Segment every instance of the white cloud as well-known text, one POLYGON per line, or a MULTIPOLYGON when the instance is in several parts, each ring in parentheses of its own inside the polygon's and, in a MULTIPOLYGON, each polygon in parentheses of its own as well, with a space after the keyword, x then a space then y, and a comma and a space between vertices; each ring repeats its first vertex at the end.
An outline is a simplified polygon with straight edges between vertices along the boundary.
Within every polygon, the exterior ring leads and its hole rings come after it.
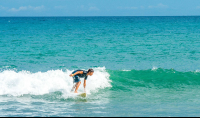
POLYGON ((154 6, 148 6, 148 8, 154 8, 154 6))
POLYGON ((87 10, 92 11, 99 11, 99 8, 92 6, 94 7, 89 7, 89 9, 87 10))
POLYGON ((150 5, 151 6, 145 6, 133 7, 135 6, 129 7, 118 7, 118 9, 127 10, 133 10, 140 9, 144 9, 148 8, 146 9, 159 8, 168 8, 168 6, 161 3, 159 4, 158 4, 154 6, 150 5))
POLYGON ((155 6, 150 6, 152 5, 148 6, 149 9, 156 8, 168 8, 168 6, 161 3, 155 6))
POLYGON ((44 9, 44 8, 43 4, 42 6, 33 7, 29 7, 34 10, 39 10, 44 9))
POLYGON ((17 8, 19 9, 13 8, 9 9, 9 11, 13 12, 24 11, 22 10, 27 10, 27 7, 22 7, 24 6, 17 8))
POLYGON ((18 8, 12 8, 7 11, 13 12, 16 12, 28 10, 32 10, 36 11, 44 9, 44 8, 43 4, 42 6, 35 6, 37 7, 29 6, 22 6, 18 8))
POLYGON ((8 8, 1 6, 0 5, 0 10, 6 10, 8 8))
POLYGON ((78 10, 85 11, 100 11, 100 9, 94 5, 93 6, 89 4, 90 5, 82 5, 77 7, 78 10))

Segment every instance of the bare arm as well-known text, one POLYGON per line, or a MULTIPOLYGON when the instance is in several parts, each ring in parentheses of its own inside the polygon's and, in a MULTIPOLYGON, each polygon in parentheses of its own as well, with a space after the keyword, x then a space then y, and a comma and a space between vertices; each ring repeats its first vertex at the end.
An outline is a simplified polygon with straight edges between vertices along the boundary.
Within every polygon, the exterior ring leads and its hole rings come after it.
POLYGON ((76 73, 68 75, 70 76, 71 76, 71 77, 76 75, 79 74, 83 74, 83 71, 77 71, 76 73))
POLYGON ((86 80, 84 78, 84 84, 83 85, 85 89, 86 86, 86 80))

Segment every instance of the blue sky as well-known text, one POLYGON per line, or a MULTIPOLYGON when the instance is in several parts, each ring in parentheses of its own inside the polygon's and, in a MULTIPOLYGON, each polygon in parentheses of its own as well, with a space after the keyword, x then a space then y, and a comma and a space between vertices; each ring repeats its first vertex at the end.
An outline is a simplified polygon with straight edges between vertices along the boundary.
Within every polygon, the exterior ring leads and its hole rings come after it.
POLYGON ((175 16, 196 15, 200 15, 200 0, 0 0, 0 16, 175 16))

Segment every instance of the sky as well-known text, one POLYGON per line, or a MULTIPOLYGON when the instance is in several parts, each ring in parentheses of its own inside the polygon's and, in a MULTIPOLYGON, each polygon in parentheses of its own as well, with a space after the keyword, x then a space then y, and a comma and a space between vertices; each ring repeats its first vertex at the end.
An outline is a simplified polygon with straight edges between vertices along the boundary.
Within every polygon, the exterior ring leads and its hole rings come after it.
POLYGON ((0 0, 0 17, 9 16, 184 16, 199 15, 200 17, 200 0, 0 0))

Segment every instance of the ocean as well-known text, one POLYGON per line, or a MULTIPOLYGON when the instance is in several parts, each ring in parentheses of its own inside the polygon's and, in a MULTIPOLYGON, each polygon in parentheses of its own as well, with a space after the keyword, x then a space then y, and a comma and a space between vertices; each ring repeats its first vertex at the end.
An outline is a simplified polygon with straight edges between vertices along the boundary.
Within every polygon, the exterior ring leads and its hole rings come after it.
MULTIPOLYGON (((169 117, 174 116, 200 116, 200 32, 200 16, 143 16, 133 17, 103 16, 101 17, 0 17, 0 116, 13 117, 23 116, 42 117, 54 117, 52 116, 63 117, 106 116, 115 116, 119 117, 124 116, 165 116, 169 117), (83 97, 77 96, 70 92, 73 85, 73 79, 69 75, 75 70, 80 69, 87 70, 90 68, 94 68, 94 75, 88 77, 86 89, 87 97, 83 97)), ((83 78, 78 92, 83 92, 83 78)))

